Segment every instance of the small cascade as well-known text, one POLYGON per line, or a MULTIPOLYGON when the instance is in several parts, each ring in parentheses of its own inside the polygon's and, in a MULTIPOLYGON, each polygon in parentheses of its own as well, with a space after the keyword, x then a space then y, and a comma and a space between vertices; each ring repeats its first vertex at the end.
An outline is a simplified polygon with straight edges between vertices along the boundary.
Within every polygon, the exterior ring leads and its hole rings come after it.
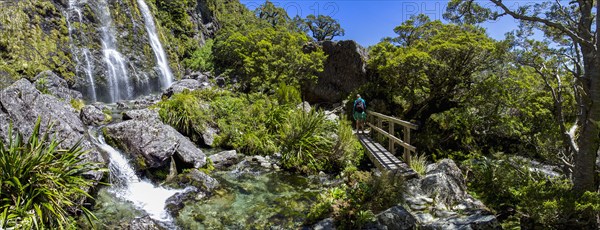
POLYGON ((93 64, 90 59, 91 54, 88 48, 80 48, 74 43, 78 39, 88 40, 87 39, 86 35, 79 30, 73 26, 73 22, 77 22, 80 26, 83 21, 81 6, 77 0, 69 0, 68 4, 68 8, 66 12, 66 20, 68 28, 69 37, 71 41, 71 49, 76 65, 76 72, 79 73, 83 72, 87 78, 87 87, 89 98, 92 102, 97 101, 96 88, 92 72, 93 64), (85 62, 84 67, 80 59, 81 54, 85 62))
POLYGON ((110 93, 111 102, 115 102, 124 99, 131 99, 133 96, 133 89, 130 85, 130 79, 129 81, 126 65, 126 61, 118 50, 111 16, 106 0, 99 0, 97 14, 102 25, 101 29, 104 60, 108 68, 108 86, 110 93))
POLYGON ((169 67, 167 57, 158 37, 155 24, 153 20, 153 17, 147 5, 144 0, 137 0, 140 9, 145 22, 146 31, 147 31, 150 43, 156 57, 157 63, 161 73, 161 84, 164 89, 170 86, 173 80, 173 76, 169 67))
MULTIPOLYGON (((109 155, 110 161, 109 165, 110 175, 110 179, 112 186, 109 191, 120 199, 133 203, 135 207, 146 212, 151 218, 171 227, 174 226, 172 217, 165 209, 165 203, 168 198, 180 192, 186 192, 186 190, 169 189, 153 185, 148 181, 140 178, 124 156, 118 151, 106 143, 101 135, 95 139, 95 144, 109 155)), ((95 137, 92 134, 90 136, 95 137)))

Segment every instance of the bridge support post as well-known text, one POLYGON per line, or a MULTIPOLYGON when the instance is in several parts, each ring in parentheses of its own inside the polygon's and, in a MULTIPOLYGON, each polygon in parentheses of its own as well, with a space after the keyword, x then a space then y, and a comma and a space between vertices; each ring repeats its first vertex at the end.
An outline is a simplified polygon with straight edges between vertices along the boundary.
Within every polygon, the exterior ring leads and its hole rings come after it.
MULTIPOLYGON (((381 129, 383 128, 383 120, 381 119, 377 119, 377 126, 380 130, 381 129)), ((378 133, 378 140, 381 141, 382 141, 383 137, 384 136, 380 133, 378 133)))
MULTIPOLYGON (((388 138, 389 142, 388 150, 393 154, 391 155, 395 155, 395 149, 394 142, 392 138, 388 138)), ((389 122, 389 132, 387 132, 393 136, 394 136, 395 132, 394 128, 394 124, 393 122, 389 122)))
MULTIPOLYGON (((405 142, 410 145, 410 128, 408 127, 404 127, 404 142, 405 142)), ((411 159, 410 152, 411 151, 406 148, 404 148, 404 159, 409 166, 411 164, 410 159, 411 159)))

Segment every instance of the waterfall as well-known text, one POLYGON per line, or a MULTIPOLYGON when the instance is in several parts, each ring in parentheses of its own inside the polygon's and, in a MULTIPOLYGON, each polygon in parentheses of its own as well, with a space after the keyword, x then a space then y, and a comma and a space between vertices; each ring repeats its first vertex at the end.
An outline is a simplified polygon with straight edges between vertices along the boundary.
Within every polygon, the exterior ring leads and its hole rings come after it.
POLYGON ((147 5, 144 0, 137 0, 140 9, 145 22, 146 31, 147 31, 150 43, 155 55, 157 62, 159 68, 161 73, 161 84, 164 89, 170 86, 173 80, 173 76, 169 67, 167 57, 158 37, 155 24, 153 20, 153 17, 147 5))
POLYGON ((111 101, 114 102, 124 99, 129 99, 133 97, 133 90, 130 86, 130 83, 128 77, 126 65, 126 61, 118 50, 116 44, 115 32, 112 24, 112 20, 106 0, 98 0, 98 9, 97 13, 102 24, 101 31, 101 39, 105 63, 107 64, 108 70, 108 85, 111 101))
POLYGON ((154 185, 148 181, 138 177, 135 171, 131 166, 126 158, 118 151, 106 143, 101 135, 94 139, 94 134, 90 134, 96 145, 101 149, 108 154, 110 162, 109 165, 110 175, 110 179, 112 186, 109 191, 120 199, 133 203, 135 207, 146 212, 151 218, 165 224, 173 224, 173 219, 165 209, 165 203, 168 198, 178 193, 188 191, 184 190, 168 189, 154 185))
POLYGON ((130 1, 129 5, 137 5, 138 9, 114 8, 113 4, 125 5, 124 3, 110 0, 68 0, 68 7, 64 13, 67 20, 68 31, 71 43, 70 48, 75 66, 76 84, 87 100, 92 102, 101 101, 109 103, 133 99, 138 96, 144 95, 164 89, 170 86, 174 80, 164 48, 159 39, 155 21, 149 7, 144 0, 130 1), (150 47, 154 53, 154 60, 149 55, 150 47))
POLYGON ((88 48, 79 48, 75 43, 76 37, 86 38, 84 32, 82 34, 80 30, 78 34, 74 34, 77 28, 73 27, 71 20, 73 20, 72 17, 76 16, 76 22, 81 23, 83 22, 82 17, 81 8, 76 0, 69 0, 68 4, 68 8, 66 12, 66 21, 67 23, 69 36, 71 43, 70 45, 76 65, 76 72, 81 72, 82 65, 80 60, 79 55, 83 54, 85 62, 85 66, 83 70, 87 79, 87 88, 90 99, 93 102, 97 101, 96 88, 92 72, 93 64, 90 59, 90 52, 88 48))

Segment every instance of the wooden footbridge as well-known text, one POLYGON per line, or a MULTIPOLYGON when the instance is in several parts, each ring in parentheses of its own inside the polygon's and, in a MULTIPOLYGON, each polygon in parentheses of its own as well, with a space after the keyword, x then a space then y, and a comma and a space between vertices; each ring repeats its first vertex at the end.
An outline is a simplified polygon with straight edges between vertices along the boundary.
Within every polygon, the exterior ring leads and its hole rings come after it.
POLYGON ((379 170, 386 171, 391 171, 399 174, 406 178, 416 177, 417 173, 412 170, 409 166, 410 162, 404 162, 397 158, 394 154, 396 151, 396 145, 404 147, 403 159, 409 161, 416 149, 414 146, 410 145, 410 131, 419 128, 414 124, 397 118, 374 112, 368 111, 367 125, 371 128, 370 134, 361 133, 357 133, 358 139, 368 152, 368 155, 372 162, 377 166, 379 170), (397 127, 402 129, 398 133, 403 135, 402 139, 398 138, 396 130, 397 127), (387 149, 379 143, 387 139, 387 149), (387 127, 387 131, 383 130, 387 127))

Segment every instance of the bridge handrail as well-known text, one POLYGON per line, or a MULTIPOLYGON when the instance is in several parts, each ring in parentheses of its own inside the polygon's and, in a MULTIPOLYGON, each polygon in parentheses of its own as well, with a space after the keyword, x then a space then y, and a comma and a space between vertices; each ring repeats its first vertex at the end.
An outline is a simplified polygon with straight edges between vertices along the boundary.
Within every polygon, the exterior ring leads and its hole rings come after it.
POLYGON ((395 148, 394 144, 398 144, 404 148, 404 158, 406 163, 410 164, 410 160, 411 156, 410 152, 416 152, 416 147, 410 144, 410 131, 411 129, 415 130, 418 129, 418 125, 399 119, 394 117, 371 111, 367 111, 367 114, 371 115, 377 119, 377 124, 372 124, 368 121, 367 124, 373 130, 382 135, 388 138, 389 141, 388 146, 388 150, 393 153, 395 152, 395 148), (395 136, 394 135, 395 131, 394 124, 398 124, 403 126, 404 132, 404 137, 401 139, 395 136), (383 131, 383 122, 389 122, 389 132, 383 131))
POLYGON ((367 115, 368 114, 387 120, 396 123, 414 130, 418 129, 418 125, 402 120, 397 118, 385 115, 380 113, 369 111, 367 111, 367 115))
POLYGON ((389 133, 379 128, 372 124, 368 123, 369 124, 366 124, 379 133, 389 138, 396 143, 402 146, 410 151, 415 152, 417 148, 403 141, 389 133))

